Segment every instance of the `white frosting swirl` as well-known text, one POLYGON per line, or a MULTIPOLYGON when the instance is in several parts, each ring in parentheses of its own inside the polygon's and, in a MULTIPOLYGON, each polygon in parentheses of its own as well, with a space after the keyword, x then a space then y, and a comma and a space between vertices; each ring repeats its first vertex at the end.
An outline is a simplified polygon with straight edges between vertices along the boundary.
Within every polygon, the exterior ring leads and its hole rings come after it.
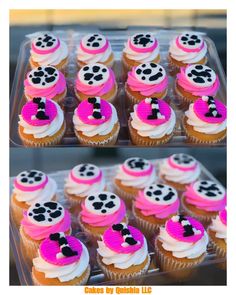
POLYGON ((92 137, 98 135, 105 135, 109 134, 112 130, 114 126, 118 121, 118 118, 117 113, 115 108, 111 103, 112 113, 111 118, 107 121, 99 125, 90 125, 82 122, 79 118, 76 113, 77 112, 77 108, 74 113, 73 120, 74 126, 77 131, 81 131, 83 135, 87 136, 88 137, 92 137))
POLYGON ((29 125, 28 123, 24 121, 23 117, 20 114, 19 117, 20 119, 18 123, 19 123, 19 125, 23 127, 23 131, 26 135, 27 134, 33 135, 34 138, 44 138, 48 136, 52 136, 58 132, 62 126, 64 122, 64 114, 62 110, 59 105, 52 101, 55 105, 57 109, 57 114, 53 121, 49 124, 41 126, 37 126, 29 125))
POLYGON ((162 124, 157 126, 145 123, 139 119, 136 113, 137 105, 135 105, 134 108, 134 112, 130 114, 131 118, 131 126, 135 129, 136 129, 138 134, 143 137, 147 137, 155 139, 158 138, 162 138, 163 136, 171 134, 174 129, 176 122, 176 116, 173 110, 171 108, 171 114, 170 119, 166 122, 162 124))
POLYGON ((169 51, 170 54, 175 60, 180 61, 187 64, 196 63, 198 62, 206 56, 207 52, 207 46, 204 40, 204 44, 202 49, 198 52, 187 52, 178 47, 175 40, 172 40, 170 44, 169 51))
POLYGON ((170 236, 164 227, 160 227, 160 232, 158 238, 161 242, 162 243, 162 247, 167 251, 171 251, 173 256, 177 258, 184 258, 193 259, 199 257, 204 253, 206 252, 207 246, 209 240, 206 231, 204 231, 204 235, 201 239, 194 243, 182 242, 177 240, 170 236))
POLYGON ((209 227, 209 229, 215 232, 215 236, 220 239, 224 239, 227 244, 227 226, 224 224, 222 222, 219 216, 215 217, 217 218, 212 219, 212 223, 209 227))
POLYGON ((196 168, 193 170, 184 171, 179 169, 175 168, 169 164, 168 159, 164 159, 161 164, 160 167, 160 175, 164 176, 166 180, 173 181, 177 183, 186 184, 187 184, 191 183, 198 179, 199 175, 200 177, 201 170, 198 162, 196 168))
POLYGON ((45 274, 45 278, 57 278, 62 282, 66 282, 72 280, 77 277, 79 277, 84 273, 88 266, 89 262, 89 256, 87 248, 81 242, 83 248, 81 256, 79 260, 79 261, 73 263, 68 265, 63 265, 63 266, 51 264, 45 261, 40 255, 36 258, 33 259, 33 264, 36 270, 45 274))
POLYGON ((77 49, 77 60, 80 61, 81 61, 87 64, 100 63, 105 62, 108 60, 112 53, 112 49, 110 44, 109 43, 107 50, 106 48, 105 52, 95 54, 93 53, 88 53, 84 52, 82 48, 79 46, 77 49))
POLYGON ((153 169, 151 174, 150 175, 142 176, 133 176, 128 174, 123 170, 121 164, 118 169, 118 172, 116 176, 115 175, 115 179, 117 179, 121 180, 122 185, 127 186, 136 187, 134 188, 142 189, 148 186, 149 186, 156 181, 156 176, 155 169, 153 169))
POLYGON ((130 42, 126 42, 125 45, 125 47, 123 51, 129 59, 137 61, 140 63, 145 63, 153 61, 158 56, 160 52, 159 50, 159 46, 156 47, 153 51, 144 53, 138 52, 135 51, 130 48, 129 43, 130 42))
POLYGON ((225 130, 226 128, 226 124, 227 120, 225 120, 221 123, 212 123, 205 122, 198 118, 193 109, 193 104, 190 104, 189 109, 189 110, 185 112, 186 117, 188 118, 187 121, 188 124, 193 127, 193 129, 199 132, 207 134, 216 134, 221 132, 225 130))
POLYGON ((48 177, 48 181, 44 188, 36 190, 37 191, 24 191, 20 190, 15 187, 14 186, 13 193, 18 201, 21 202, 25 202, 30 206, 35 203, 41 203, 49 201, 51 201, 54 196, 55 196, 57 189, 57 185, 55 181, 52 178, 48 177))
POLYGON ((126 269, 132 266, 133 265, 139 265, 143 263, 147 257, 148 255, 147 243, 145 237, 144 239, 144 243, 142 247, 140 249, 133 253, 127 254, 121 253, 117 253, 108 248, 103 241, 98 241, 98 247, 97 251, 98 253, 102 258, 102 262, 107 265, 115 264, 114 265, 114 267, 121 269, 126 269))
POLYGON ((60 44, 59 48, 55 51, 51 53, 45 54, 39 54, 35 52, 32 50, 30 51, 32 59, 39 64, 43 66, 50 65, 57 65, 68 56, 68 48, 64 41, 61 41, 60 39, 60 44))
POLYGON ((99 191, 104 191, 105 187, 105 181, 103 176, 101 179, 101 180, 92 184, 85 184, 81 183, 79 184, 72 179, 70 174, 66 180, 65 187, 66 192, 70 194, 79 196, 80 197, 85 197, 89 195, 91 195, 99 191))

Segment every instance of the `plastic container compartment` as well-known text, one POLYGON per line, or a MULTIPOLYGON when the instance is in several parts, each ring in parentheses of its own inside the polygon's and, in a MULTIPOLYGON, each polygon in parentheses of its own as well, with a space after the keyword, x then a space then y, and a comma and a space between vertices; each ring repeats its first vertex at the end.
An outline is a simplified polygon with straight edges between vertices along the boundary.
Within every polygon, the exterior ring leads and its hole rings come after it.
MULTIPOLYGON (((161 285, 172 284, 181 280, 174 278, 176 275, 181 276, 181 272, 184 272, 184 270, 168 273, 160 271, 156 262, 153 245, 152 241, 148 240, 148 247, 151 258, 151 263, 148 272, 140 277, 132 280, 132 282, 128 281, 108 281, 97 265, 95 258, 96 256, 96 245, 92 244, 87 234, 81 232, 76 221, 76 217, 72 214, 72 219, 73 235, 74 235, 83 241, 88 248, 90 255, 91 275, 87 285, 123 285, 127 284, 132 285, 161 285)), ((10 223, 10 241, 21 285, 32 285, 31 270, 32 264, 25 258, 23 253, 18 229, 14 224, 11 218, 10 223)), ((58 201, 70 210, 68 203, 65 199, 63 194, 64 180, 70 171, 59 171, 59 172, 48 174, 53 178, 54 178, 58 185, 58 201)), ((216 258, 216 256, 209 243, 206 259, 201 265, 193 269, 193 276, 197 274, 200 275, 201 268, 203 268, 212 264, 216 267, 217 264, 226 262, 225 260, 216 258)), ((108 188, 108 190, 112 190, 112 180, 115 175, 117 166, 112 166, 108 167, 102 167, 108 188)), ((200 178, 212 180, 219 183, 207 169, 201 165, 202 172, 200 178)), ((129 210, 128 213, 130 222, 129 223, 135 226, 135 222, 131 212, 129 210)), ((158 174, 159 164, 161 159, 152 161, 156 168, 158 174)), ((11 178, 11 186, 13 182, 13 178, 11 178)))
MULTIPOLYGON (((99 31, 103 34, 110 40, 115 57, 115 62, 114 69, 118 86, 118 92, 117 101, 115 105, 118 112, 121 128, 116 146, 124 146, 131 145, 127 123, 129 116, 130 110, 125 107, 124 79, 121 61, 122 52, 124 44, 128 37, 135 33, 142 31, 147 31, 155 33, 160 43, 161 60, 160 64, 164 66, 168 74, 168 65, 167 56, 170 40, 180 31, 164 30, 159 30, 155 28, 146 27, 137 29, 134 28, 125 30, 99 31)), ((67 125, 67 129, 64 138, 59 146, 79 146, 78 142, 74 134, 72 120, 73 111, 78 103, 74 93, 74 83, 78 69, 76 63, 76 49, 80 40, 85 34, 95 32, 90 30, 80 30, 79 32, 71 31, 55 31, 54 33, 68 44, 69 50, 69 61, 66 72, 68 91, 67 96, 61 104, 64 111, 67 125)), ((11 93, 10 138, 12 146, 23 146, 18 134, 17 128, 18 126, 18 116, 22 107, 26 101, 23 94, 23 84, 24 78, 29 70, 30 41, 26 37, 21 46, 15 76, 11 93)), ((185 142, 186 138, 184 131, 181 125, 181 119, 183 115, 183 111, 178 109, 179 101, 173 90, 174 84, 174 78, 169 75, 169 89, 167 99, 176 113, 177 121, 174 136, 170 142, 164 145, 160 145, 160 147, 174 146, 193 145, 185 142)), ((206 42, 208 46, 208 65, 216 71, 219 77, 221 83, 221 87, 217 97, 226 104, 226 81, 225 76, 214 42, 206 36, 204 36, 206 42)), ((225 146, 226 141, 213 145, 216 146, 225 146)))

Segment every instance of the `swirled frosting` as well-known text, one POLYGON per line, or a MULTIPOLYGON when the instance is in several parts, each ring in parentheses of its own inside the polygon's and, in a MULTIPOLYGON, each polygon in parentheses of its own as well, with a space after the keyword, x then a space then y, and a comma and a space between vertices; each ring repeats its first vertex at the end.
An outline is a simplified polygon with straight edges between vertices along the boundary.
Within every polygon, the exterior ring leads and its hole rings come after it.
POLYGON ((77 60, 87 64, 99 63, 103 63, 107 61, 110 57, 112 53, 112 49, 110 43, 103 35, 99 34, 95 33, 97 34, 90 34, 83 37, 77 50, 77 60), (95 43, 96 47, 92 47, 95 43))
POLYGON ((151 34, 147 33, 149 34, 137 34, 129 38, 127 42, 124 45, 125 47, 123 51, 126 55, 128 59, 138 61, 136 62, 143 63, 152 62, 153 60, 157 58, 160 53, 159 44, 155 37, 151 34), (151 43, 149 48, 146 44, 146 49, 144 46, 141 38, 149 39, 144 41, 146 41, 152 42, 151 43), (139 44, 137 44, 135 40, 138 35, 138 39, 139 44), (143 44, 143 49, 142 47, 141 51, 139 50, 142 46, 143 44), (140 37, 139 38, 140 35, 144 35, 140 37))
MULTIPOLYGON (((40 120, 35 120, 35 125, 31 124, 33 120, 28 120, 26 121, 25 117, 22 112, 19 116, 19 120, 18 124, 23 127, 23 132, 26 134, 32 135, 33 137, 38 139, 40 138, 44 138, 48 136, 52 136, 58 132, 61 128, 64 122, 64 114, 62 110, 58 104, 53 101, 50 102, 56 106, 54 107, 56 110, 52 116, 54 118, 49 118, 49 121, 46 122, 46 124, 38 124, 40 120)), ((29 101, 23 108, 22 111, 24 111, 24 113, 27 113, 28 106, 26 105, 30 103, 29 101)), ((47 104, 46 106, 46 113, 47 111, 47 104)))
POLYGON ((140 209, 141 213, 145 216, 154 216, 159 219, 163 219, 169 216, 177 213, 179 208, 180 203, 178 197, 177 191, 173 188, 167 185, 161 184, 152 184, 151 186, 147 186, 144 191, 139 191, 134 203, 134 207, 140 209))
POLYGON ((130 158, 125 161, 123 165, 119 165, 117 175, 116 173, 115 179, 116 179, 120 180, 122 185, 132 187, 134 187, 138 189, 142 189, 145 187, 150 185, 155 182, 156 178, 156 173, 154 168, 152 164, 148 161, 144 159, 133 157, 135 158, 130 158), (144 163, 144 167, 139 171, 146 172, 144 173, 136 172, 139 168, 140 163, 144 163))
POLYGON ((174 154, 168 158, 163 160, 160 165, 160 175, 165 177, 166 180, 172 181, 178 183, 184 184, 188 184, 193 182, 197 180, 200 175, 201 171, 199 163, 192 157, 188 155, 182 154, 174 154))
POLYGON ((124 218, 126 214, 126 210, 124 202, 119 197, 112 193, 108 192, 99 192, 92 195, 88 196, 85 200, 81 205, 82 209, 80 213, 80 217, 83 222, 92 226, 97 227, 109 226, 113 224, 113 223, 117 223, 121 222, 124 218))
POLYGON ((167 89, 168 85, 168 78, 166 74, 165 69, 161 66, 157 64, 153 63, 144 63, 146 64, 142 64, 137 67, 133 67, 131 71, 128 74, 127 84, 130 88, 133 91, 137 91, 141 93, 143 95, 147 97, 154 95, 154 93, 159 93, 163 92, 167 89), (149 74, 144 74, 147 73, 149 74))
POLYGON ((194 219, 190 217, 185 217, 181 216, 175 216, 170 219, 166 223, 165 227, 160 227, 160 231, 157 239, 161 242, 162 246, 166 251, 170 251, 174 257, 179 258, 184 258, 193 259, 199 257, 206 252, 208 241, 208 236, 201 223, 194 219))
POLYGON ((201 180, 193 183, 189 185, 184 193, 184 198, 187 204, 193 205, 202 210, 211 212, 212 211, 218 211, 223 210, 226 205, 226 194, 225 190, 221 185, 217 184, 212 181, 208 180, 201 180))
POLYGON ((170 56, 176 60, 185 63, 185 64, 189 64, 196 63, 200 61, 206 56, 207 52, 207 47, 206 43, 199 34, 198 34, 194 32, 185 32, 187 33, 183 33, 172 40, 170 44, 169 51, 170 56), (195 38, 190 38, 193 36, 195 38))
POLYGON ((154 124, 148 123, 148 121, 144 122, 143 117, 139 116, 137 111, 138 109, 138 105, 134 105, 134 112, 130 113, 131 119, 131 126, 135 129, 140 136, 144 137, 148 137, 154 139, 162 138, 166 135, 170 135, 173 131, 175 127, 176 121, 176 116, 173 110, 169 107, 170 111, 170 115, 168 119, 169 120, 165 119, 164 124, 162 120, 161 125, 158 121, 156 125, 154 124))
MULTIPOLYGON (((200 65, 187 65, 189 66, 180 68, 180 73, 177 74, 176 81, 177 85, 181 86, 184 90, 190 93, 195 96, 201 97, 202 96, 215 96, 220 86, 219 78, 218 77, 212 69, 206 66, 200 65), (212 75, 211 82, 209 82, 205 80, 200 79, 201 82, 197 82, 200 80, 198 80, 196 75, 191 73, 192 72, 194 73, 197 69, 201 71, 199 73, 204 69, 211 72, 212 75)), ((204 73, 202 77, 206 77, 204 73)))
POLYGON ((55 278, 59 279, 60 282, 67 282, 81 276, 85 272, 89 265, 89 256, 88 251, 84 244, 83 243, 79 241, 80 245, 81 243, 82 248, 79 259, 77 259, 71 263, 56 264, 48 262, 43 256, 42 250, 39 249, 38 253, 38 257, 34 258, 33 261, 33 265, 37 271, 44 273, 45 277, 46 278, 50 279, 55 278))
MULTIPOLYGON (((64 75, 55 68, 51 67, 38 67, 39 68, 33 70, 27 74, 27 77, 24 81, 24 88, 25 94, 28 100, 29 99, 35 97, 45 97, 51 99, 52 99, 59 94, 62 94, 66 89, 66 81, 64 75), (39 82, 41 83, 33 83, 34 79, 42 79, 37 77, 32 79, 33 74, 34 75, 35 71, 37 71, 36 75, 38 74, 45 73, 46 76, 50 75, 46 72, 47 68, 48 68, 52 71, 55 71, 55 75, 58 75, 58 77, 54 83, 48 83, 48 87, 43 85, 45 85, 46 84, 45 79, 47 79, 47 77, 42 81, 39 82)), ((54 74, 52 76, 54 79, 54 74)))
POLYGON ((55 181, 52 178, 48 177, 48 182, 42 187, 38 189, 32 191, 26 191, 21 189, 14 186, 13 193, 18 202, 24 202, 28 205, 31 205, 38 202, 42 202, 51 201, 56 194, 57 189, 57 185, 55 181))
MULTIPOLYGON (((137 243, 133 245, 128 244, 124 238, 119 231, 113 230, 113 227, 106 230, 102 238, 102 241, 98 241, 98 247, 97 251, 100 256, 103 263, 107 265, 113 264, 115 268, 122 269, 126 269, 134 265, 139 265, 143 263, 147 259, 148 255, 147 243, 145 238, 140 231, 130 226, 125 226, 126 231, 128 230, 130 239, 131 238, 137 243)), ((124 226, 124 223, 117 226, 124 226)))
POLYGON ((64 232, 64 233, 69 231, 71 226, 71 220, 69 212, 66 210, 64 210, 64 216, 58 223, 51 225, 45 226, 41 226, 39 222, 37 223, 32 223, 26 211, 23 214, 23 218, 21 222, 24 232, 34 240, 42 240, 49 237, 50 234, 57 232, 64 232))
POLYGON ((209 228, 211 231, 215 232, 215 237, 219 238, 220 239, 224 239, 224 240, 227 244, 227 213, 225 208, 223 211, 219 212, 219 213, 216 217, 212 219, 212 222, 209 228))
MULTIPOLYGON (((118 118, 116 109, 113 105, 106 102, 104 104, 106 103, 110 105, 111 112, 109 112, 109 113, 105 119, 106 120, 94 120, 90 123, 86 120, 81 119, 84 114, 84 104, 88 102, 87 101, 83 101, 75 110, 73 118, 74 127, 76 131, 81 131, 83 135, 87 136, 88 137, 92 137, 98 135, 106 135, 110 133, 114 127, 118 122, 118 118)), ((91 114, 92 116, 92 111, 89 110, 91 114)), ((103 101, 104 103, 104 100, 100 100, 103 101)))
POLYGON ((40 65, 44 66, 48 65, 52 65, 56 66, 57 65, 61 62, 68 57, 68 48, 64 41, 61 40, 55 36, 51 33, 40 33, 36 36, 34 35, 33 39, 30 40, 32 41, 30 53, 32 58, 34 62, 36 62, 40 65), (56 43, 52 45, 50 44, 54 42, 56 43), (49 41, 48 38, 52 38, 49 41))

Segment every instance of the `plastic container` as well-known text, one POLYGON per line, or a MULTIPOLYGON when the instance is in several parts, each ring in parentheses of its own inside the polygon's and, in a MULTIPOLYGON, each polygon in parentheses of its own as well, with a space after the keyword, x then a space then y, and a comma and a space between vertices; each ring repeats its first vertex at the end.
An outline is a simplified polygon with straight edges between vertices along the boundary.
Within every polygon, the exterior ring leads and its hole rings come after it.
MULTIPOLYGON (((110 31, 98 31, 107 37, 111 43, 112 48, 115 56, 115 61, 114 70, 118 86, 118 96, 115 104, 118 114, 121 127, 117 142, 115 146, 124 146, 131 145, 127 123, 129 116, 131 110, 126 108, 125 102, 124 81, 125 83, 121 62, 121 57, 125 42, 129 36, 141 31, 146 31, 154 33, 157 37, 160 43, 161 61, 160 65, 164 66, 168 74, 168 65, 167 56, 170 40, 180 31, 166 30, 160 30, 156 28, 145 27, 141 29, 114 30, 110 31)), ((63 139, 59 146, 80 146, 74 134, 72 120, 73 112, 76 107, 78 102, 74 94, 74 83, 78 69, 76 62, 76 49, 80 40, 85 34, 95 32, 90 30, 80 30, 79 32, 71 31, 55 31, 54 33, 68 44, 69 50, 69 62, 66 70, 66 74, 68 90, 67 96, 61 104, 62 108, 64 112, 67 125, 67 129, 63 139)), ((22 107, 26 101, 23 92, 23 82, 27 72, 30 70, 29 64, 30 48, 30 41, 27 37, 22 43, 20 48, 17 66, 11 93, 10 124, 10 138, 12 146, 23 146, 18 134, 18 116, 22 107)), ((185 142, 186 138, 184 131, 181 125, 181 119, 183 115, 183 111, 178 108, 180 101, 173 91, 174 83, 174 78, 169 75, 169 88, 167 98, 176 113, 177 121, 174 136, 170 142, 159 147, 194 145, 185 142)), ((208 47, 208 65, 216 71, 219 77, 221 83, 221 87, 217 98, 226 104, 226 81, 225 76, 214 42, 209 38, 203 34, 208 47)), ((214 144, 214 146, 225 146, 226 141, 214 144)))
MULTIPOLYGON (((153 242, 148 239, 148 247, 151 258, 151 262, 148 273, 136 279, 132 279, 132 282, 128 281, 108 281, 98 266, 95 259, 96 255, 96 246, 94 243, 90 243, 90 239, 88 235, 80 231, 75 215, 72 215, 72 219, 73 235, 74 235, 83 241, 88 248, 90 255, 91 275, 87 285, 123 285, 127 284, 132 285, 147 285, 172 284, 177 281, 172 277, 177 273, 178 277, 185 270, 171 272, 171 278, 169 273, 160 271, 156 262, 154 251, 153 242)), ((21 285, 32 285, 31 272, 32 264, 25 258, 23 253, 18 229, 10 218, 10 242, 15 260, 19 278, 21 285)), ((48 174, 58 183, 58 201, 70 210, 70 207, 63 194, 64 180, 70 171, 59 171, 59 172, 48 174)), ((217 264, 226 262, 225 260, 216 258, 215 254, 210 244, 209 244, 205 261, 199 266, 194 269, 193 276, 200 272, 202 267, 208 266, 212 264, 216 267, 217 264)), ((100 167, 103 171, 107 184, 108 190, 113 190, 112 184, 112 180, 114 177, 117 170, 117 166, 111 166, 109 167, 100 167)), ((201 165, 201 173, 200 178, 212 180, 215 182, 219 183, 209 171, 205 167, 201 165)), ((131 212, 129 210, 128 212, 130 223, 135 226, 135 222, 131 212)), ((152 161, 158 172, 161 159, 152 161)), ((11 186, 12 188, 13 178, 11 178, 11 186)))

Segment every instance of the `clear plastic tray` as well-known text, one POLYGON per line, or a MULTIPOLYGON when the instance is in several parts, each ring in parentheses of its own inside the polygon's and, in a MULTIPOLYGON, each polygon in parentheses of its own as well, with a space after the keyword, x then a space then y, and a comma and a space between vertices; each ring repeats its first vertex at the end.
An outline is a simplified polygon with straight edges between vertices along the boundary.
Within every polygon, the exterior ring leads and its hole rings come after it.
MULTIPOLYGON (((132 282, 123 280, 119 281, 108 281, 96 263, 96 245, 92 243, 88 235, 80 231, 80 229, 78 225, 76 216, 72 214, 72 221, 73 235, 74 235, 83 241, 88 248, 90 255, 91 275, 87 285, 123 285, 127 284, 132 285, 145 285, 172 284, 180 281, 180 279, 175 279, 176 275, 179 277, 184 270, 168 273, 160 271, 156 262, 153 244, 153 240, 148 240, 148 248, 151 259, 151 263, 147 273, 136 279, 132 280, 132 282)), ((32 285, 31 270, 32 265, 25 257, 23 252, 18 229, 14 224, 11 216, 10 223, 10 241, 21 285, 32 285)), ((64 185, 64 180, 70 172, 65 170, 49 174, 58 184, 58 201, 70 210, 70 206, 64 197, 63 189, 64 185)), ((205 266, 213 265, 216 267, 217 264, 226 262, 225 260, 216 258, 216 256, 210 244, 209 244, 205 261, 199 266, 194 268, 193 272, 195 275, 201 272, 201 268, 205 266)), ((108 167, 101 167, 104 173, 108 190, 113 190, 112 181, 117 170, 117 166, 112 166, 108 167)), ((219 183, 209 171, 205 167, 201 165, 201 173, 200 178, 212 180, 219 183)), ((129 223, 136 226, 131 211, 128 211, 129 223)), ((159 166, 161 159, 152 161, 155 166, 158 174, 159 166)), ((12 189, 13 178, 11 178, 11 187, 12 189)))
MULTIPOLYGON (((78 69, 76 63, 76 49, 82 36, 93 31, 85 30, 80 30, 79 32, 71 31, 55 31, 55 34, 64 40, 68 44, 69 50, 69 62, 66 71, 66 75, 68 91, 67 96, 60 105, 64 111, 67 127, 66 132, 62 141, 59 146, 79 146, 78 142, 74 134, 72 120, 73 111, 76 107, 78 102, 74 94, 74 83, 78 69)), ((127 125, 127 121, 131 110, 126 108, 124 88, 124 77, 121 62, 121 57, 124 44, 128 37, 133 34, 144 30, 127 29, 127 30, 100 31, 110 40, 115 57, 114 71, 118 85, 118 93, 115 105, 118 113, 121 128, 116 146, 132 146, 127 125)), ((11 93, 10 124, 10 138, 12 146, 23 146, 18 134, 18 116, 25 102, 23 82, 27 72, 30 70, 29 62, 30 48, 30 42, 27 37, 22 43, 20 48, 17 66, 11 93)), ((159 147, 175 146, 194 145, 186 142, 186 137, 183 129, 181 125, 181 119, 183 115, 183 111, 178 108, 180 101, 173 91, 174 83, 174 78, 169 75, 169 87, 167 99, 176 113, 177 121, 174 136, 170 142, 159 147)), ((219 77, 221 84, 220 90, 217 97, 226 104, 226 81, 225 76, 214 42, 209 38, 203 34, 208 47, 208 65, 216 71, 219 77)), ((145 31, 153 32, 157 37, 160 43, 161 63, 168 72, 168 65, 167 56, 170 40, 179 32, 171 30, 161 30, 145 27, 145 31)), ((225 141, 213 145, 216 146, 225 146, 225 141)))

